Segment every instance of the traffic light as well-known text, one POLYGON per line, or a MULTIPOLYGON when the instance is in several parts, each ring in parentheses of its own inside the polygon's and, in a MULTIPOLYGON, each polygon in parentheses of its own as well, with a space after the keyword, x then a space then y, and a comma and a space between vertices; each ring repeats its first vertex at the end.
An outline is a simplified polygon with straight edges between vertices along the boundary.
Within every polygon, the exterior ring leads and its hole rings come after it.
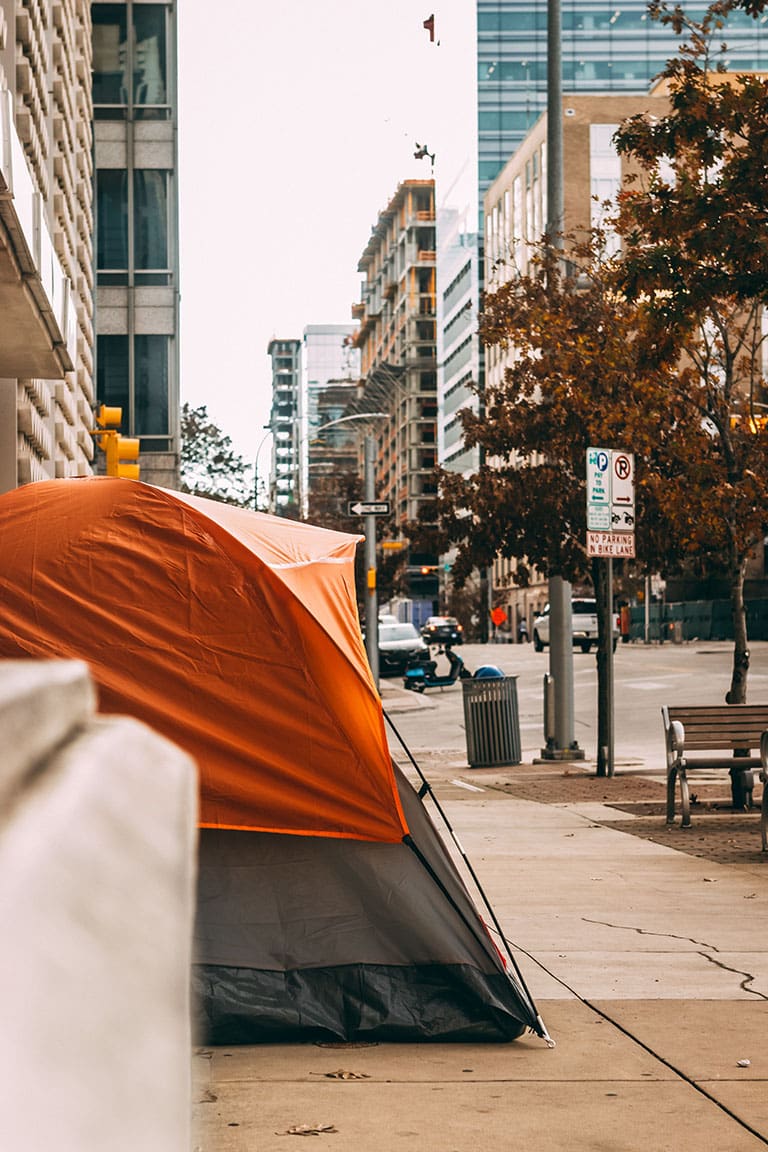
POLYGON ((97 445, 106 454, 106 475, 137 480, 140 474, 140 466, 132 461, 138 461, 140 449, 140 442, 138 438, 123 437, 117 430, 122 421, 122 408, 118 406, 109 406, 102 404, 95 414, 97 428, 95 432, 97 445))
POLYGON ((406 567, 406 581, 408 589, 411 595, 417 598, 433 599, 439 595, 439 575, 437 565, 421 564, 423 565, 410 565, 406 567))
POLYGON ((140 446, 139 438, 128 438, 114 432, 108 435, 106 445, 106 472, 108 476, 115 476, 129 479, 138 480, 140 475, 140 465, 131 461, 138 461, 140 446))

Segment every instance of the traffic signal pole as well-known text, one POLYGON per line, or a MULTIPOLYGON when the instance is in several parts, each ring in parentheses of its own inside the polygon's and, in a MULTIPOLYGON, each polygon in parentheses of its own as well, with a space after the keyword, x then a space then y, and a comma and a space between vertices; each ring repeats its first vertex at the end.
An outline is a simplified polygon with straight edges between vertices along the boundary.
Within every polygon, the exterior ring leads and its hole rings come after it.
MULTIPOLYGON (((364 520, 366 583, 365 617, 366 633, 366 645, 369 663, 375 684, 378 690, 379 680, 377 584, 376 543, 376 515, 365 515, 364 520)), ((375 502, 375 437, 369 433, 364 437, 364 497, 366 502, 375 502)))

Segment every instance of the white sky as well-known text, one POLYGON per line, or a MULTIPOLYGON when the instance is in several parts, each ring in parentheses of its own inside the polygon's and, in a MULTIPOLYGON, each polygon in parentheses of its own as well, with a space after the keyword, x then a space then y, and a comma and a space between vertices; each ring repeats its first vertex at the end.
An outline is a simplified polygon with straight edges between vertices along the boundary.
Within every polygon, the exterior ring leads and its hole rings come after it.
POLYGON ((241 454, 251 460, 262 440, 271 402, 271 374, 267 346, 272 337, 300 338, 306 324, 350 322, 352 302, 359 301, 361 277, 356 267, 376 219, 404 178, 430 178, 430 162, 412 158, 417 141, 436 154, 437 203, 441 204, 459 167, 474 181, 475 79, 475 0, 227 0, 204 3, 188 0, 179 6, 180 137, 181 400, 204 405, 241 454), (435 12, 435 43, 421 24, 435 12))

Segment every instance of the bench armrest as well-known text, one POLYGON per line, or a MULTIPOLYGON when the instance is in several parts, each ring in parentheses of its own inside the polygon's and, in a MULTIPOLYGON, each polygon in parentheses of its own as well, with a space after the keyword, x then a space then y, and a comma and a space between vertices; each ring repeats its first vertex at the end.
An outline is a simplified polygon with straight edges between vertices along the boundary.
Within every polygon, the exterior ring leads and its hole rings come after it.
MULTIPOLYGON (((683 756, 685 740, 684 725, 678 721, 672 721, 666 733, 666 744, 667 766, 668 770, 681 763, 683 756)), ((768 741, 766 747, 768 756, 768 741)))

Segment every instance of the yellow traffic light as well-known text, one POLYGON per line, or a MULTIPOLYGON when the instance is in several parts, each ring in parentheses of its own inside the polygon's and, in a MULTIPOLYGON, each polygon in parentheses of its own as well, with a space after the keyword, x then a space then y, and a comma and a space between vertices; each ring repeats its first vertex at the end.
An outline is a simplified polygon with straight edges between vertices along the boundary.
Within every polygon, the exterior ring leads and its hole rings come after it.
POLYGON ((109 429, 104 438, 106 442, 105 448, 106 454, 106 475, 138 480, 140 473, 140 466, 136 463, 129 462, 138 460, 140 449, 140 442, 138 438, 124 437, 109 429))
POLYGON ((97 446, 104 451, 106 456, 106 475, 137 480, 140 474, 140 466, 132 461, 138 461, 141 441, 137 438, 123 437, 117 430, 122 422, 122 408, 118 406, 109 406, 101 404, 95 414, 96 429, 95 434, 97 446))
POLYGON ((122 422, 122 408, 119 406, 109 406, 102 404, 99 408, 95 415, 96 423, 102 428, 114 427, 116 428, 120 426, 122 422))

